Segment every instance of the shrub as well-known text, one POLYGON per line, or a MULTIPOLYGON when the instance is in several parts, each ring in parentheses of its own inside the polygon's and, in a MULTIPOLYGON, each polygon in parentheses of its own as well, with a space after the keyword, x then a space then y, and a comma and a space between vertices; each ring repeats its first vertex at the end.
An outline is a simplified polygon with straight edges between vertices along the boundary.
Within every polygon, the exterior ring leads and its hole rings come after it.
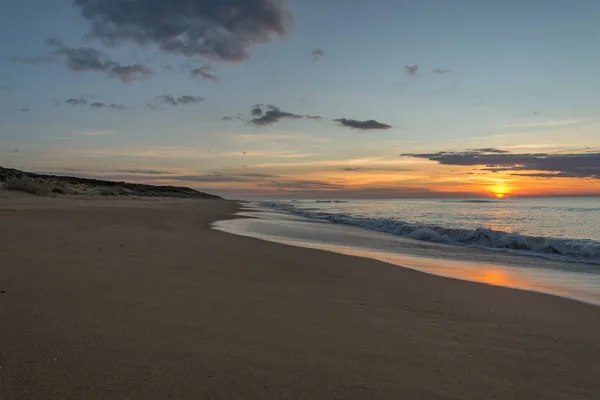
POLYGON ((5 189, 24 192, 41 196, 51 196, 51 188, 47 185, 41 181, 33 178, 23 177, 10 177, 5 181, 4 185, 5 189))
POLYGON ((104 187, 100 187, 98 191, 101 196, 117 196, 121 195, 119 188, 106 186, 102 186, 104 187))

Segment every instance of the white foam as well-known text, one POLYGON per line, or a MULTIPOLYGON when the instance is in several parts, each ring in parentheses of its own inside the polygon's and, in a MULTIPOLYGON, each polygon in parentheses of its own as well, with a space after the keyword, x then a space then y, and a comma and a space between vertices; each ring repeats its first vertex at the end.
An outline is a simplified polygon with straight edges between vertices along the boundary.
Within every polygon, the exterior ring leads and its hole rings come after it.
POLYGON ((336 214, 328 213, 314 209, 299 209, 288 203, 272 202, 262 202, 263 206, 285 211, 302 217, 350 225, 418 240, 466 246, 480 247, 497 250, 503 250, 558 259, 565 261, 578 261, 587 263, 600 264, 600 242, 592 240, 579 239, 539 237, 524 235, 517 232, 505 232, 482 227, 474 229, 461 229, 410 223, 396 219, 359 217, 346 214, 336 214))

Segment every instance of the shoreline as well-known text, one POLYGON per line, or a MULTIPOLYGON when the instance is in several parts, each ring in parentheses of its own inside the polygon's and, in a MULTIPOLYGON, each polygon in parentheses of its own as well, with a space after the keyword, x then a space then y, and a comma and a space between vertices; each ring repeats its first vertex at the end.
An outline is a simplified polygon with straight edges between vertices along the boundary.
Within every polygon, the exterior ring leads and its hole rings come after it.
POLYGON ((365 228, 313 219, 307 219, 285 211, 259 207, 249 203, 241 203, 239 211, 230 219, 215 222, 211 226, 215 229, 232 234, 295 247, 321 250, 380 262, 425 273, 430 275, 556 296, 600 307, 600 275, 586 270, 577 270, 575 266, 588 266, 577 262, 552 260, 530 254, 516 254, 485 249, 423 241, 371 230, 365 228), (393 248, 383 246, 379 248, 369 247, 377 242, 388 242, 398 246, 393 248), (357 242, 356 237, 363 238, 362 242, 357 242), (426 249, 416 251, 415 246, 426 249))
POLYGON ((0 397, 12 398, 184 398, 351 398, 478 399, 482 398, 591 399, 600 391, 596 354, 600 354, 600 314, 597 307, 559 297, 434 276, 383 262, 242 237, 210 229, 211 222, 232 217, 243 202, 169 199, 138 201, 123 199, 76 201, 68 199, 42 199, 23 196, 0 201, 0 213, 0 255, 4 261, 0 278, 0 314, 0 397))

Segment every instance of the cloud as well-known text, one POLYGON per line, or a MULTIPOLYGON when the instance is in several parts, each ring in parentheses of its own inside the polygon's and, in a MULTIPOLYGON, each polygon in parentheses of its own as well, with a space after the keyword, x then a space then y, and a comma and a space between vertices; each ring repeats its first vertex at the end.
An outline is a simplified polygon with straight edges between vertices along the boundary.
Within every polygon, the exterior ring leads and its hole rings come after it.
POLYGON ((90 37, 99 39, 111 47, 128 41, 139 45, 152 44, 156 45, 165 52, 191 57, 200 56, 228 61, 241 61, 250 57, 250 49, 255 45, 267 42, 276 37, 284 37, 288 31, 292 17, 283 0, 230 0, 226 1, 204 0, 171 0, 167 1, 147 0, 113 0, 109 1, 87 0, 74 0, 74 3, 91 25, 90 37))
POLYGON ((527 128, 550 127, 555 127, 575 124, 583 122, 587 122, 590 120, 551 120, 547 121, 525 122, 520 123, 507 124, 499 126, 498 129, 514 129, 527 128))
POLYGON ((84 98, 70 98, 64 101, 65 104, 77 106, 78 105, 87 105, 88 103, 88 101, 84 98))
POLYGON ((0 85, 0 91, 6 91, 10 89, 10 86, 2 85, 0 85))
POLYGON ((210 65, 205 65, 198 68, 196 68, 190 71, 190 75, 193 77, 200 77, 207 80, 216 81, 220 80, 220 77, 211 73, 213 69, 210 65))
POLYGON ((241 182, 252 182, 261 181, 265 179, 279 178, 277 175, 255 173, 237 174, 226 175, 219 173, 214 174, 196 175, 181 175, 159 176, 154 179, 188 182, 218 183, 241 182))
POLYGON ((256 105, 252 107, 251 111, 251 115, 254 116, 260 116, 263 114, 262 105, 256 105))
POLYGON ((501 154, 510 153, 509 151, 500 149, 492 148, 482 148, 478 149, 473 149, 469 151, 472 151, 480 153, 490 153, 501 154))
POLYGON ((316 49, 312 51, 312 55, 313 61, 316 61, 320 59, 325 56, 325 52, 323 50, 319 49, 316 49))
POLYGON ((153 74, 152 70, 142 64, 136 63, 137 64, 123 66, 119 65, 111 67, 109 70, 109 74, 113 76, 118 77, 122 82, 127 83, 131 82, 139 76, 148 76, 153 74))
POLYGON ((30 109, 28 108, 22 108, 18 111, 23 112, 30 112, 30 109))
POLYGON ((278 190, 322 190, 341 189, 345 186, 334 183, 324 181, 316 180, 290 180, 288 181, 270 181, 264 184, 259 184, 259 186, 264 186, 274 188, 278 190))
POLYGON ((158 170, 138 169, 119 169, 114 171, 114 172, 121 173, 131 173, 135 174, 154 175, 170 175, 174 174, 174 172, 162 170, 158 170))
POLYGON ((367 130, 382 129, 388 129, 392 126, 382 123, 375 120, 369 120, 363 121, 351 119, 343 118, 333 120, 336 122, 340 122, 341 125, 355 129, 367 130))
POLYGON ((431 160, 443 165, 470 166, 484 166, 482 170, 494 172, 507 171, 505 172, 517 171, 516 175, 540 177, 555 177, 588 178, 600 179, 600 152, 568 153, 527 153, 521 154, 473 151, 455 152, 451 151, 434 153, 410 154, 401 155, 431 160), (521 171, 532 171, 532 173, 525 173, 521 171))
POLYGON ((88 100, 83 97, 79 97, 77 98, 70 98, 64 101, 64 104, 75 106, 79 106, 88 105, 92 108, 99 109, 107 108, 121 111, 126 109, 126 106, 114 103, 105 103, 98 101, 93 102, 88 104, 88 100))
POLYGON ((303 116, 295 114, 289 112, 281 111, 278 107, 271 105, 256 105, 251 109, 251 114, 256 117, 250 120, 251 124, 259 126, 267 126, 279 122, 282 118, 299 119, 303 118, 303 116), (263 107, 266 107, 267 109, 263 111, 263 107))
POLYGON ((415 64, 416 65, 409 66, 405 66, 404 68, 409 77, 413 77, 416 76, 417 72, 418 72, 419 66, 415 64))
POLYGON ((119 133, 118 131, 114 130, 101 130, 103 129, 98 130, 90 129, 86 129, 88 130, 76 131, 74 133, 85 136, 99 136, 114 135, 119 133))
POLYGON ((157 107, 158 104, 167 104, 173 106, 195 104, 201 102, 205 100, 204 98, 199 96, 183 95, 179 97, 175 98, 174 96, 170 95, 162 95, 156 97, 153 103, 149 104, 149 107, 153 109, 157 107))
POLYGON ((18 58, 19 61, 38 65, 45 62, 48 62, 60 57, 64 58, 66 65, 71 71, 78 72, 94 71, 106 73, 109 77, 118 78, 124 83, 128 83, 140 76, 147 76, 153 74, 152 70, 142 64, 137 63, 132 65, 122 65, 118 62, 108 59, 104 54, 97 50, 89 47, 69 48, 56 38, 46 40, 46 44, 56 48, 50 53, 39 57, 31 58, 18 58))
POLYGON ((244 120, 244 114, 242 113, 237 113, 237 115, 235 116, 226 116, 222 117, 222 120, 229 121, 236 120, 240 120, 240 121, 244 120))
POLYGON ((451 72, 452 71, 448 69, 434 68, 433 71, 434 74, 443 74, 451 72))
POLYGON ((308 119, 317 120, 321 120, 322 118, 321 116, 315 115, 305 115, 305 118, 308 119))
POLYGON ((90 104, 91 107, 100 109, 103 108, 107 108, 117 110, 119 111, 124 110, 127 108, 126 106, 114 103, 107 104, 102 102, 97 101, 90 104))

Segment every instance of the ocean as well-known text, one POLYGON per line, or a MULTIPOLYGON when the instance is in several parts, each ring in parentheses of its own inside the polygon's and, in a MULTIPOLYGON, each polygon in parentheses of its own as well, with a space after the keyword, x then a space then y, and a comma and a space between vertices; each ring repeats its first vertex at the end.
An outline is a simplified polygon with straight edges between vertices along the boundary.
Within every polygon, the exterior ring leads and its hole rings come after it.
POLYGON ((243 218, 215 223, 214 228, 233 233, 293 245, 320 249, 375 259, 443 276, 548 293, 600 305, 600 198, 518 198, 493 200, 465 199, 336 200, 307 200, 269 201, 246 203, 243 211, 239 213, 243 218))

